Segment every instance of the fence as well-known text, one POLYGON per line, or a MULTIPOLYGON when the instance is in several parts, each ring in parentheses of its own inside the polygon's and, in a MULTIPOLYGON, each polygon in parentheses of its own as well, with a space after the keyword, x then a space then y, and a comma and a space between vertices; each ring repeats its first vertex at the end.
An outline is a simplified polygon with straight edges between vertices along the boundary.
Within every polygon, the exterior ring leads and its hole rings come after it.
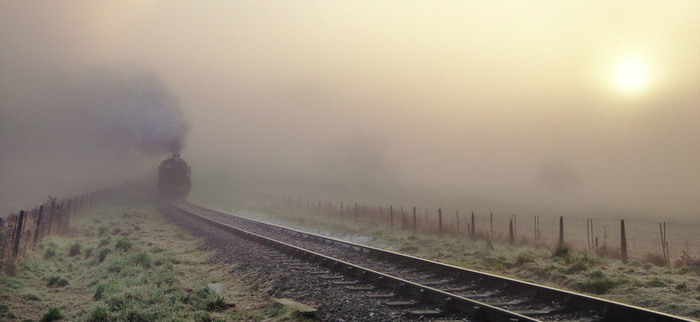
POLYGON ((603 257, 620 258, 624 263, 631 259, 651 261, 657 264, 669 266, 679 260, 695 259, 700 253, 700 225, 632 220, 551 216, 528 216, 470 211, 465 213, 455 209, 421 208, 390 205, 380 206, 354 203, 313 200, 290 196, 266 195, 264 203, 269 204, 275 209, 302 212, 315 216, 355 223, 359 225, 428 234, 443 234, 474 239, 491 240, 523 245, 527 244, 539 247, 553 247, 558 244, 565 244, 577 251, 586 252, 603 257))
POLYGON ((47 202, 27 211, 22 210, 17 214, 12 214, 4 218, 0 218, 0 274, 22 257, 27 251, 40 243, 46 236, 56 234, 66 234, 69 230, 71 217, 78 215, 82 210, 92 207, 99 196, 104 195, 104 190, 61 200, 50 198, 47 202))

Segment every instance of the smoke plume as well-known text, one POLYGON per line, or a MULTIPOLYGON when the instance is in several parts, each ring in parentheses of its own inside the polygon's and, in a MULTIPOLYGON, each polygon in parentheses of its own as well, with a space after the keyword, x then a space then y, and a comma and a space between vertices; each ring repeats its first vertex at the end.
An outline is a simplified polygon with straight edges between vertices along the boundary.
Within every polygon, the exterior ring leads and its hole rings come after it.
POLYGON ((107 145, 122 149, 131 147, 150 155, 159 155, 165 153, 179 153, 183 147, 188 129, 188 123, 184 120, 179 100, 169 90, 157 75, 153 73, 121 73, 101 71, 92 73, 87 79, 87 84, 79 91, 85 91, 89 98, 84 107, 96 125, 96 129, 103 143, 107 145))

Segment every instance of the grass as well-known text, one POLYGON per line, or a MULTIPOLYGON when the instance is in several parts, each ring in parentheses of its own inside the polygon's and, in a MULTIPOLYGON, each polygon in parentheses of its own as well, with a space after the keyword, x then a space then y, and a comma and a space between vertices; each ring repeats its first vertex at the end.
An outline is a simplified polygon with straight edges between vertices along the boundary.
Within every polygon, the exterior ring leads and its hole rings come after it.
POLYGON ((358 226, 351 223, 341 224, 333 219, 313 217, 297 212, 275 212, 265 208, 239 212, 243 216, 290 227, 301 230, 404 253, 424 258, 555 287, 591 294, 617 301, 637 305, 664 312, 700 320, 700 309, 697 304, 700 299, 700 260, 688 255, 675 262, 673 268, 668 268, 656 257, 641 258, 628 264, 621 263, 619 254, 612 250, 597 250, 597 255, 579 252, 565 244, 554 245, 550 248, 526 246, 518 247, 504 243, 481 240, 472 241, 464 237, 424 235, 412 235, 410 231, 390 230, 386 227, 370 228, 358 226))
POLYGON ((61 311, 59 307, 57 307, 51 306, 45 314, 41 317, 40 322, 44 322, 57 321, 62 319, 65 317, 61 311))
POLYGON ((236 279, 227 267, 206 262, 211 254, 200 251, 197 240, 164 221, 154 209, 141 206, 139 211, 123 206, 100 211, 99 216, 82 216, 74 231, 83 231, 67 237, 48 236, 40 247, 14 268, 14 276, 0 274, 0 321, 9 320, 53 321, 57 320, 102 321, 227 321, 276 320, 265 308, 267 304, 264 294, 252 295, 247 292, 249 282, 236 279), (224 294, 217 294, 206 287, 207 283, 221 283, 227 286, 224 294), (99 229, 93 226, 98 221, 99 229))

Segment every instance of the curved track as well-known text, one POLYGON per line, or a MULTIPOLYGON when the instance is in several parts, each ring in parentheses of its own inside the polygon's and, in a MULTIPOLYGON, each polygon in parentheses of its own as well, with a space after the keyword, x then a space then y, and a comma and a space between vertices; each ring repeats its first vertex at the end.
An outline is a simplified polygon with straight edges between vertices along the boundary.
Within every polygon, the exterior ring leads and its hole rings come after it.
POLYGON ((335 283, 348 289, 367 293, 368 297, 383 298, 386 305, 405 308, 406 315, 426 318, 467 319, 472 321, 692 321, 683 318, 585 295, 467 269, 393 252, 252 220, 190 204, 169 205, 175 210, 220 228, 274 248, 301 260, 288 264, 307 268, 310 274, 317 274, 322 278, 339 280, 335 283))

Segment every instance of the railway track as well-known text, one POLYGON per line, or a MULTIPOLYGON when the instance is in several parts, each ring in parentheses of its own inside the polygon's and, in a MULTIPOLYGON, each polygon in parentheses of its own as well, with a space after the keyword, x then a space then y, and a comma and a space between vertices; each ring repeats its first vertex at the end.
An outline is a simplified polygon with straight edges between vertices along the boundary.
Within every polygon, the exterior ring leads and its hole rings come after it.
POLYGON ((365 296, 380 299, 389 306, 404 310, 404 316, 419 318, 479 321, 609 321, 693 321, 687 319, 589 296, 431 261, 407 255, 256 221, 190 204, 168 205, 177 212, 256 242, 264 244, 284 254, 281 258, 292 257, 286 263, 291 268, 304 270, 323 279, 333 280, 336 285, 350 291, 362 292, 365 296))

